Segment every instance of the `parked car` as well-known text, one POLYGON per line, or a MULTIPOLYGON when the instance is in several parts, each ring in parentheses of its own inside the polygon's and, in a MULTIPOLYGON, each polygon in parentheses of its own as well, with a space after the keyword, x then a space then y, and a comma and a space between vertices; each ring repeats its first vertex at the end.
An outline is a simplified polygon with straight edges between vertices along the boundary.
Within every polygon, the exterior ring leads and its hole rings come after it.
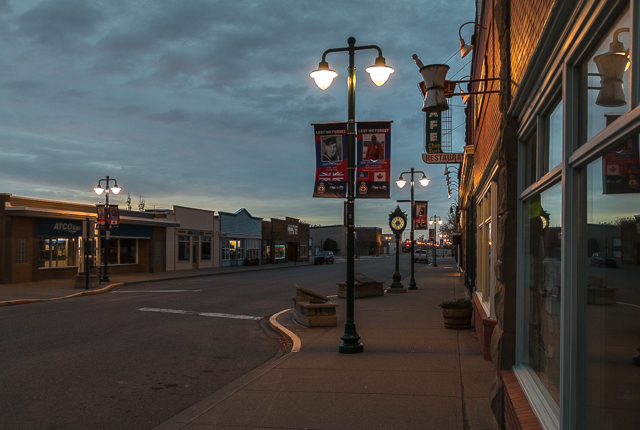
POLYGON ((428 260, 427 251, 425 250, 419 249, 414 251, 414 262, 418 262, 420 261, 424 262, 428 262, 428 260))
POLYGON ((591 266, 612 267, 617 267, 617 261, 611 254, 604 252, 596 252, 592 254, 590 262, 591 266))
POLYGON ((320 251, 314 258, 314 264, 320 264, 325 263, 329 264, 329 263, 333 264, 334 262, 334 255, 332 251, 320 251))

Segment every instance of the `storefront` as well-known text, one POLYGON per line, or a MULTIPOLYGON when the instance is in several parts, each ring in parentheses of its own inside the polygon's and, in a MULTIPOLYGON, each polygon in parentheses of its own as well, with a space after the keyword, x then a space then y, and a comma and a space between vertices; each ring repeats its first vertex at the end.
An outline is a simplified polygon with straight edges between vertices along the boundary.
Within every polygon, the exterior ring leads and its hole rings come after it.
POLYGON ((261 243, 262 235, 262 218, 252 216, 244 207, 234 213, 226 212, 218 212, 220 223, 220 263, 221 267, 254 264, 259 264, 260 260, 261 243))
POLYGON ((167 271, 175 270, 212 268, 220 266, 219 241, 219 220, 216 216, 214 211, 177 206, 173 206, 173 210, 168 211, 168 218, 180 222, 180 228, 167 228, 167 271))
MULTIPOLYGON (((105 243, 103 230, 96 230, 96 206, 89 205, 41 200, 14 196, 10 194, 0 194, 0 262, 2 266, 0 272, 0 282, 5 284, 40 281, 51 279, 71 279, 85 268, 84 254, 85 238, 90 240, 89 244, 90 266, 101 266, 104 261, 105 243)), ((167 220, 163 214, 129 211, 120 211, 120 224, 110 229, 109 258, 109 274, 136 272, 156 272, 165 270, 165 228, 180 224, 167 220)))
POLYGON ((309 261, 309 224, 302 222, 298 219, 287 217, 284 220, 275 218, 262 221, 262 264, 273 263, 283 263, 291 261, 309 261))
MULTIPOLYGON (((477 312, 496 324, 490 337, 480 336, 481 346, 499 371, 492 404, 497 418, 507 429, 524 428, 524 420, 534 416, 543 429, 636 429, 640 420, 640 353, 640 295, 638 291, 640 243, 640 61, 640 0, 584 0, 530 3, 501 0, 478 4, 479 23, 472 75, 476 78, 501 77, 501 96, 477 95, 472 99, 467 118, 468 135, 475 152, 465 159, 460 197, 465 229, 465 269, 467 282, 473 286, 477 312)), ((477 332, 487 328, 476 321, 477 332)))

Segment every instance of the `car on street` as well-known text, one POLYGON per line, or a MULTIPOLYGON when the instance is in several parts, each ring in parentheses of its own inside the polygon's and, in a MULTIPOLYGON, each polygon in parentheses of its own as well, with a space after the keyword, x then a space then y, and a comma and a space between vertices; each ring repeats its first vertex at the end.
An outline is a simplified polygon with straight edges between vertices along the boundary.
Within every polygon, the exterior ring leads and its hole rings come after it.
POLYGON ((314 264, 320 264, 325 263, 329 264, 329 263, 333 264, 334 262, 334 255, 332 251, 320 251, 314 258, 314 264))
POLYGON ((424 262, 428 262, 428 260, 427 251, 425 250, 419 249, 414 251, 414 262, 418 262, 420 261, 424 262))
POLYGON ((604 252, 596 252, 592 254, 590 261, 591 266, 610 267, 617 267, 617 261, 611 254, 604 252))

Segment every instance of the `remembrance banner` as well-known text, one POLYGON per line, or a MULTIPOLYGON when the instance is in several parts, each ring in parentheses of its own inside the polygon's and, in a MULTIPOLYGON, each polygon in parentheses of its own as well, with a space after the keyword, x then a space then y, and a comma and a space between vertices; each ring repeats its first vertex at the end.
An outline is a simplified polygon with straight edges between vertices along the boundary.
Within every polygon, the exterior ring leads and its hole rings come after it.
POLYGON ((327 123, 325 124, 314 124, 315 145, 316 159, 316 168, 315 183, 313 197, 340 198, 345 198, 346 194, 348 174, 347 165, 348 144, 347 143, 347 123, 327 123))
POLYGON ((390 198, 391 135, 391 121, 384 122, 357 122, 357 147, 356 198, 390 198))
POLYGON ((417 230, 428 230, 428 211, 427 213, 428 206, 428 201, 415 201, 413 209, 414 229, 417 230))

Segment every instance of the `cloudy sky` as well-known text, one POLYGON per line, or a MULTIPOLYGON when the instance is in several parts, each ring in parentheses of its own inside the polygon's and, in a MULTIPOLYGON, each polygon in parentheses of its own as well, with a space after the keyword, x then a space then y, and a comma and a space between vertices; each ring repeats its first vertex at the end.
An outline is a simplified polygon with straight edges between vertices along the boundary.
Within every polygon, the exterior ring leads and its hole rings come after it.
MULTIPOLYGON (((349 35, 357 38, 357 45, 378 45, 394 73, 383 87, 374 86, 364 69, 374 63, 376 51, 357 51, 356 121, 392 120, 392 180, 412 167, 425 171, 431 182, 425 189, 416 184, 416 199, 430 200, 429 215, 445 216, 454 200, 448 200, 443 165, 424 165, 424 115, 417 85, 421 79, 411 55, 416 53, 425 64, 446 62, 450 66, 449 79, 459 79, 468 74, 470 56, 462 60, 457 52, 459 25, 475 18, 474 0, 385 1, 308 0, 0 0, 0 192, 19 196, 94 204, 101 200, 92 191, 99 178, 115 177, 124 191, 112 200, 124 207, 129 192, 134 209, 142 197, 147 208, 169 208, 174 205, 232 212, 244 206, 256 217, 296 217, 312 224, 341 224, 343 200, 312 198, 315 166, 312 123, 347 121, 346 53, 330 53, 326 60, 339 75, 329 89, 320 91, 308 74, 317 67, 325 49, 346 47, 349 35)), ((409 199, 409 187, 399 190, 393 182, 390 200, 356 200, 356 225, 387 227, 388 215, 396 206, 396 199, 409 199)), ((452 113, 454 152, 462 152, 464 134, 462 101, 456 96, 452 113)), ((465 26, 462 33, 467 39, 474 26, 465 26)), ((400 206, 408 213, 408 203, 400 206)))

